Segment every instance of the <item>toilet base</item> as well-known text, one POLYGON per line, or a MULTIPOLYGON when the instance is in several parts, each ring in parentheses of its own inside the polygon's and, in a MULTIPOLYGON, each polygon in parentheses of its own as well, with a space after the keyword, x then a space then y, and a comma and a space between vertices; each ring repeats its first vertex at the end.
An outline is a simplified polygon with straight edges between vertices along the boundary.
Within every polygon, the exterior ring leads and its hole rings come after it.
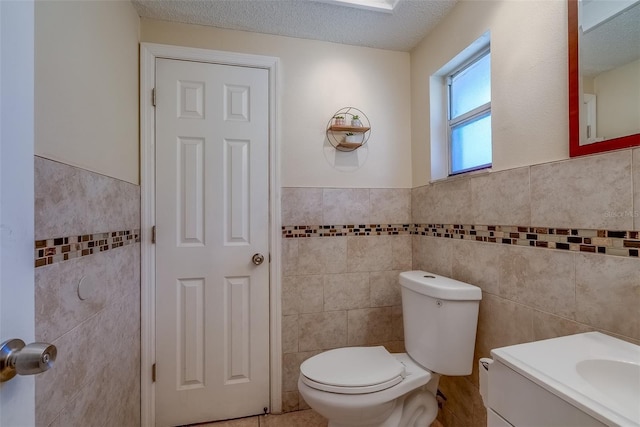
POLYGON ((352 427, 356 426, 361 427, 429 427, 435 419, 437 415, 438 408, 436 399, 433 394, 426 389, 426 386, 421 388, 395 401, 395 406, 389 416, 383 422, 374 424, 344 424, 329 420, 328 427, 352 427))
POLYGON ((393 355, 405 366, 406 375, 402 382, 385 390, 371 393, 357 394, 342 394, 323 391, 312 388, 302 381, 302 374, 298 381, 298 389, 302 397, 308 405, 318 413, 329 420, 329 427, 427 427, 436 417, 438 408, 435 396, 439 382, 440 376, 420 366, 405 353, 398 353, 393 355))

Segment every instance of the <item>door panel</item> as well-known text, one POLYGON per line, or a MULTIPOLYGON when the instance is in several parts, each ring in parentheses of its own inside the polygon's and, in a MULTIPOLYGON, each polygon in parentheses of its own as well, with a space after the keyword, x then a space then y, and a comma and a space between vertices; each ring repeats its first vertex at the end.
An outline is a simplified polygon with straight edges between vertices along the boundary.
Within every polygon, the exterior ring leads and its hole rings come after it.
POLYGON ((178 213, 179 235, 178 246, 204 246, 204 160, 203 154, 204 148, 204 138, 179 138, 178 168, 178 175, 179 209, 178 213))
MULTIPOLYGON (((0 1, 0 128, 0 336, 0 343, 12 339, 21 339, 28 343, 33 342, 35 337, 34 292, 34 1, 0 1)), ((33 376, 18 375, 9 381, 0 383, 0 427, 35 425, 35 380, 33 376)))
POLYGON ((268 160, 268 70, 184 61, 157 59, 156 64, 156 314, 156 358, 157 370, 156 393, 156 420, 158 425, 176 425, 240 417, 262 413, 269 400, 269 264, 255 265, 251 261, 253 253, 268 253, 268 160))

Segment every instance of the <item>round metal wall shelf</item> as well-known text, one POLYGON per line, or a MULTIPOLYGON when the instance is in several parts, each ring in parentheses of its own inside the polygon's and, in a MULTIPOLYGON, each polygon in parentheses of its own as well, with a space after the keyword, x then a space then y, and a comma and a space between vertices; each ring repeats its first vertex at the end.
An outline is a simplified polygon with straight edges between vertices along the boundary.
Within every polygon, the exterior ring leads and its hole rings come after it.
POLYGON ((336 150, 348 152, 356 150, 367 143, 371 133, 371 126, 368 117, 360 109, 353 107, 345 107, 335 112, 327 124, 326 135, 329 142, 336 150))

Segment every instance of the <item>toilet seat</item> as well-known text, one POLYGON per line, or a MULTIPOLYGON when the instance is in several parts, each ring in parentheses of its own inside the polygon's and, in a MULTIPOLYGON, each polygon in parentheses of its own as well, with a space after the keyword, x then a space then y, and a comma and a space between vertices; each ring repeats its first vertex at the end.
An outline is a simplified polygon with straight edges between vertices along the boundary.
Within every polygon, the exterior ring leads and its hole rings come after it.
POLYGON ((300 367, 301 374, 300 378, 303 383, 312 388, 319 390, 343 394, 363 394, 376 392, 387 389, 401 382, 406 376, 405 365, 381 346, 376 347, 352 347, 330 350, 307 359, 300 367))

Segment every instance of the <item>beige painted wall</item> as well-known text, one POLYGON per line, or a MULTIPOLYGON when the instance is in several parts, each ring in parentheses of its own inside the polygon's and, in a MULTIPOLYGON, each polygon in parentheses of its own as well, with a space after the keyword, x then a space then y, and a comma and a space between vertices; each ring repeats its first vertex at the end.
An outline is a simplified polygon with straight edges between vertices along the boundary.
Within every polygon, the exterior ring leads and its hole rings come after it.
POLYGON ((133 183, 139 184, 138 79, 138 52, 139 18, 129 1, 37 1, 35 10, 35 154, 47 158, 133 183))
POLYGON ((597 132, 599 137, 611 138, 633 134, 640 132, 640 117, 638 113, 640 109, 640 60, 638 60, 601 74, 594 78, 594 92, 597 97, 597 132))
POLYGON ((412 159, 413 187, 429 183, 431 175, 430 157, 429 78, 452 58, 487 31, 491 32, 493 170, 502 170, 568 158, 567 29, 565 1, 461 1, 452 11, 411 53, 412 159))
POLYGON ((285 37, 142 19, 141 24, 141 41, 280 57, 280 70, 279 93, 281 102, 279 111, 282 185, 299 187, 406 188, 411 186, 410 107, 409 54, 405 53, 285 37), (368 146, 351 153, 336 153, 333 148, 326 148, 325 128, 330 117, 343 106, 354 106, 364 111, 371 121, 372 131, 368 146))

